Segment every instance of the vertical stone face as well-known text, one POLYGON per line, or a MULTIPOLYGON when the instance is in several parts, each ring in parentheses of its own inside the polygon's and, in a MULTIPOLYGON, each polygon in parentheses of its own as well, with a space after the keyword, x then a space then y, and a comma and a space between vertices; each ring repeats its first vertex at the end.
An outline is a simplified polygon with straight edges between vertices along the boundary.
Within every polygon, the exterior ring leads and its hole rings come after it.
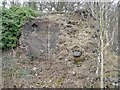
POLYGON ((34 55, 38 58, 43 58, 47 59, 48 58, 48 54, 51 52, 52 52, 52 54, 55 49, 57 42, 57 40, 59 32, 59 24, 55 23, 51 21, 48 20, 50 19, 34 19, 36 20, 29 21, 25 23, 25 26, 24 24, 21 34, 22 32, 21 39, 21 45, 26 47, 27 49, 27 53, 30 54, 34 55))

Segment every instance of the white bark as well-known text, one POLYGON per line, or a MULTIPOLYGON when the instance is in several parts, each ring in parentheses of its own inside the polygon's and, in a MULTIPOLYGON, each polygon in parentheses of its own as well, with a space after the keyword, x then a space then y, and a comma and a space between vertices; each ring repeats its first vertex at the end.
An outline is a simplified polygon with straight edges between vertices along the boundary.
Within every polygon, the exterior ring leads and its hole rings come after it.
POLYGON ((101 88, 104 88, 104 85, 103 78, 104 80, 103 76, 104 78, 103 73, 104 73, 103 70, 104 56, 103 49, 104 51, 103 46, 104 48, 103 35, 103 31, 104 33, 103 26, 103 13, 104 3, 100 3, 103 5, 101 6, 100 7, 100 50, 101 64, 101 78, 100 76, 101 80, 101 88))

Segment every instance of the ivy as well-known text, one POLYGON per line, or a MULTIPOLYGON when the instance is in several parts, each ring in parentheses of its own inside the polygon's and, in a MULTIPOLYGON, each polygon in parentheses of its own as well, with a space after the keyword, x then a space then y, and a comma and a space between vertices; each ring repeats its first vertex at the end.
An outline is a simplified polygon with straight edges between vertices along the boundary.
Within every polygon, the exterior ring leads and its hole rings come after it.
POLYGON ((7 50, 13 48, 15 48, 18 44, 18 43, 20 36, 20 29, 21 27, 24 23, 26 17, 34 17, 38 16, 38 13, 37 12, 33 10, 28 7, 17 7, 15 6, 8 9, 4 8, 3 7, 2 11, 0 9, 0 12, 2 12, 2 22, 1 20, 0 22, 2 26, 1 31, 2 29, 1 33, 2 31, 2 38, 0 40, 0 48, 3 50, 7 50))

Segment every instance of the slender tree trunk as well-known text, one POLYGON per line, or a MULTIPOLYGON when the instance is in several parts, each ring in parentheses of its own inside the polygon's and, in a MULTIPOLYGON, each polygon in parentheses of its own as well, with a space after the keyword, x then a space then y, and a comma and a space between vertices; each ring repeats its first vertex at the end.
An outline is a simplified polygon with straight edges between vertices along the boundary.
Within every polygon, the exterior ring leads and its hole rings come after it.
POLYGON ((101 6, 100 7, 100 55, 101 59, 100 57, 101 61, 101 88, 104 88, 104 85, 103 78, 104 80, 103 76, 104 78, 103 73, 104 73, 103 70, 104 56, 104 50, 103 52, 104 48, 103 35, 104 32, 103 27, 104 29, 103 24, 103 15, 104 3, 100 3, 103 5, 101 6))

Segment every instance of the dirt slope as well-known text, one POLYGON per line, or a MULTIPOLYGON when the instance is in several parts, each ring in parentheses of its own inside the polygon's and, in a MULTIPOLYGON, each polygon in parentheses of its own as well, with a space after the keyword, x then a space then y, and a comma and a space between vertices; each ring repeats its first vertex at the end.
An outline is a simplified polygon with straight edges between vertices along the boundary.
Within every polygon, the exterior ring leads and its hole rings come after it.
MULTIPOLYGON (((4 73, 4 86, 7 87, 12 87, 15 85, 18 87, 33 87, 37 88, 44 87, 63 87, 67 88, 67 87, 71 88, 92 87, 100 87, 100 80, 99 75, 95 74, 97 73, 98 57, 98 53, 97 48, 98 50, 98 44, 99 32, 96 26, 95 27, 96 22, 94 21, 90 22, 92 19, 86 21, 82 21, 78 18, 80 17, 76 17, 73 15, 69 15, 57 14, 55 15, 50 15, 41 17, 42 19, 46 18, 50 21, 54 23, 58 23, 59 25, 59 29, 60 31, 58 36, 57 45, 54 52, 53 53, 51 49, 49 53, 48 52, 47 60, 40 58, 42 59, 31 59, 31 57, 30 56, 26 56, 26 50, 25 52, 23 48, 18 48, 15 52, 15 56, 11 61, 11 63, 9 66, 13 72, 11 74, 6 71, 9 68, 4 69, 3 67, 4 73), (74 58, 72 54, 72 50, 73 51, 75 46, 79 46, 79 49, 84 52, 80 58, 80 62, 78 66, 74 62, 74 58), (15 65, 11 65, 14 61, 15 65), (10 76, 6 75, 10 74, 10 76)), ((113 61, 110 57, 110 60, 106 59, 105 65, 107 65, 105 69, 106 71, 110 71, 117 68, 117 67, 112 67, 112 69, 109 69, 110 65, 106 64, 107 62, 112 63, 113 61)), ((115 62, 117 62, 117 57, 114 55, 112 55, 115 60, 114 61, 115 62)), ((8 58, 8 56, 5 62, 5 59, 3 63, 7 63, 8 58)), ((14 55, 7 54, 6 55, 12 56, 14 55)), ((109 58, 111 55, 111 53, 109 53, 109 58)), ((112 64, 116 66, 117 63, 112 64)), ((99 71, 98 74, 100 73, 99 71)))

